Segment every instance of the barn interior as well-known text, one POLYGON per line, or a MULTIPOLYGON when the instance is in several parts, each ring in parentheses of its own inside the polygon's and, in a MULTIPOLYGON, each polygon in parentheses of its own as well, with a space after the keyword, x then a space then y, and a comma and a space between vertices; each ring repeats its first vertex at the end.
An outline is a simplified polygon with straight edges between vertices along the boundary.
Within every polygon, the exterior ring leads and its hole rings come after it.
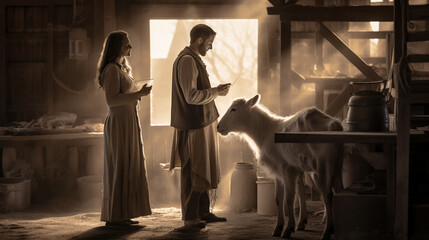
MULTIPOLYGON (((309 143, 344 143, 343 177, 344 190, 334 194, 334 239, 429 239, 429 166, 426 148, 429 142, 429 0, 98 0, 0 0, 0 231, 2 239, 271 239, 276 220, 273 183, 258 165, 254 149, 239 135, 219 136, 219 152, 222 178, 218 189, 211 194, 214 212, 229 219, 226 223, 214 223, 197 230, 182 229, 180 201, 180 170, 168 171, 174 130, 170 125, 172 65, 179 51, 189 44, 189 30, 198 23, 210 25, 217 33, 213 48, 203 59, 210 75, 211 84, 232 83, 228 96, 215 100, 221 118, 235 98, 249 98, 261 94, 261 104, 277 115, 288 116, 312 105, 343 122, 344 132, 305 132, 275 133, 272 144, 309 143), (103 166, 103 125, 108 111, 103 92, 95 83, 97 64, 105 37, 111 32, 119 29, 128 31, 134 51, 129 58, 136 83, 153 83, 153 92, 139 103, 139 115, 143 139, 152 215, 139 218, 140 224, 129 228, 106 227, 100 220, 100 212, 103 166), (369 100, 357 93, 366 92, 376 93, 363 107, 350 104, 353 99, 369 100), (370 125, 370 129, 361 129, 353 124, 353 116, 370 125), (248 180, 253 184, 234 192, 231 186, 242 186, 248 180), (248 170, 253 174, 251 179, 241 172, 248 170), (231 176, 240 173, 241 178, 234 182, 231 176), (371 124, 381 122, 381 127, 372 128, 371 124)), ((307 178, 306 191, 309 219, 306 229, 292 234, 292 239, 320 239, 323 229, 323 204, 319 193, 307 178)))

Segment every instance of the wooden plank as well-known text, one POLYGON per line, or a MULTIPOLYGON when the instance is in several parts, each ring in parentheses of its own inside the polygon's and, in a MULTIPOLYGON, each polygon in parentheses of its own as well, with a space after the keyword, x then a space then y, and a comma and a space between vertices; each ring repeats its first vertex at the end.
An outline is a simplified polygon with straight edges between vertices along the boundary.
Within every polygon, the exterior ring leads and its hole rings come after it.
POLYGON ((115 30, 116 30, 116 18, 115 5, 115 1, 113 0, 105 0, 104 3, 104 36, 107 37, 109 33, 115 30))
POLYGON ((6 54, 5 56, 6 48, 5 42, 6 24, 6 11, 5 6, 3 1, 0 1, 0 124, 3 124, 7 122, 6 105, 7 98, 6 91, 6 54))
MULTIPOLYGON (((10 6, 45 6, 47 5, 47 1, 45 0, 1 0, 4 1, 5 5, 10 6)), ((51 2, 53 3, 51 4, 58 5, 71 5, 73 4, 73 0, 55 0, 51 2)))
POLYGON ((316 131, 312 132, 295 132, 279 133, 275 133, 274 140, 275 143, 381 143, 392 144, 396 143, 396 136, 397 136, 395 132, 356 132, 334 131, 316 131))
POLYGON ((294 5, 300 0, 288 0, 286 3, 286 5, 294 5))
POLYGON ((429 93, 423 94, 425 93, 414 93, 409 96, 409 102, 412 104, 428 104, 429 102, 429 93))
MULTIPOLYGON (((395 239, 407 239, 408 233, 408 215, 409 173, 409 151, 410 137, 409 133, 410 127, 410 112, 409 97, 403 90, 399 89, 398 92, 396 115, 397 129, 398 138, 397 139, 397 151, 396 182, 397 186, 396 205, 395 228, 395 239)), ((394 82, 405 81, 402 79, 398 79, 394 82)))
POLYGON ((360 32, 348 32, 343 35, 347 35, 350 39, 380 39, 387 38, 387 35, 393 33, 390 31, 381 31, 373 32, 364 31, 360 32))
POLYGON ((47 26, 48 30, 48 36, 47 53, 46 51, 47 59, 47 72, 46 81, 47 87, 46 91, 47 99, 47 112, 50 113, 54 112, 54 91, 55 93, 54 79, 52 78, 50 73, 54 72, 53 71, 53 6, 51 2, 54 0, 50 0, 49 3, 47 12, 48 16, 48 22, 47 26))
POLYGON ((281 15, 281 20, 290 21, 393 21, 393 6, 307 6, 295 5, 285 6, 287 5, 279 7, 268 7, 267 10, 268 15, 281 15))
POLYGON ((395 220, 395 212, 396 190, 396 178, 395 171, 396 163, 395 152, 395 148, 390 144, 384 144, 383 147, 384 153, 387 160, 386 179, 386 194, 387 198, 386 205, 386 212, 387 222, 386 231, 388 238, 386 239, 393 239, 394 228, 395 220))
POLYGON ((9 32, 5 34, 6 39, 40 39, 47 38, 47 33, 45 32, 9 32))
POLYGON ((46 108, 45 104, 41 104, 33 103, 35 104, 31 104, 19 105, 9 104, 7 107, 7 112, 29 112, 38 111, 43 112, 47 109, 46 108))
MULTIPOLYGON (((191 8, 187 5, 170 4, 160 7, 160 4, 150 4, 138 5, 134 4, 133 7, 134 7, 133 11, 140 11, 140 14, 144 13, 146 17, 150 19, 200 19, 203 17, 206 19, 235 19, 258 18, 262 17, 260 11, 243 11, 243 5, 223 4, 218 4, 215 6, 206 4, 202 5, 197 5, 193 8, 191 8), (213 11, 215 7, 216 11, 213 11), (241 14, 236 14, 239 12, 241 14)), ((252 5, 251 3, 248 8, 250 9, 252 5)), ((254 1, 255 3, 260 1, 254 1)), ((254 7, 260 7, 259 5, 254 7)))
POLYGON ((350 97, 350 93, 349 86, 345 86, 340 93, 327 107, 325 111, 326 114, 333 116, 335 116, 348 101, 350 97))
POLYGON ((322 82, 316 82, 315 87, 315 106, 323 111, 325 109, 324 96, 325 84, 322 82))
MULTIPOLYGON (((372 32, 364 31, 360 32, 348 31, 350 32, 342 33, 341 36, 346 36, 351 39, 386 39, 388 35, 394 33, 391 31, 382 31, 372 32)), ((292 33, 292 38, 295 39, 314 39, 316 31, 295 31, 293 32, 292 33)))
POLYGON ((281 21, 281 34, 280 38, 281 44, 280 48, 281 52, 280 61, 280 103, 280 110, 282 115, 287 115, 291 113, 290 95, 291 83, 291 66, 292 68, 291 57, 292 53, 291 48, 292 44, 291 37, 291 23, 288 21, 281 21))
POLYGON ((284 5, 284 2, 286 1, 282 0, 267 0, 274 6, 280 6, 284 5))
POLYGON ((321 83, 350 83, 351 81, 355 82, 360 81, 367 81, 367 79, 365 78, 359 78, 341 77, 309 77, 304 79, 305 83, 314 83, 312 82, 321 83))
POLYGON ((424 4, 426 5, 410 5, 409 8, 409 12, 410 12, 409 16, 411 20, 425 20, 429 19, 429 4, 424 4))
POLYGON ((320 26, 320 34, 326 39, 339 51, 357 68, 371 81, 377 81, 384 80, 369 66, 358 56, 336 35, 331 31, 323 24, 319 24, 320 26))
POLYGON ((413 63, 422 63, 429 62, 429 54, 412 54, 407 56, 408 62, 413 63))
POLYGON ((45 62, 8 62, 7 65, 7 67, 18 68, 32 69, 35 68, 39 69, 43 69, 47 68, 47 63, 45 62))
POLYGON ((429 143, 429 134, 419 133, 421 134, 411 134, 410 137, 410 142, 411 144, 418 143, 429 143))
POLYGON ((370 63, 377 64, 385 64, 387 60, 386 61, 386 57, 362 57, 363 61, 370 63))
POLYGON ((410 42, 425 41, 429 41, 429 31, 423 31, 419 32, 412 32, 408 33, 408 41, 410 42))
POLYGON ((408 239, 408 233, 409 201, 408 197, 409 193, 409 151, 410 137, 409 133, 410 129, 410 109, 408 95, 408 89, 404 89, 404 85, 403 83, 407 79, 403 79, 401 75, 406 72, 403 68, 406 64, 403 57, 407 55, 407 50, 406 35, 407 31, 406 8, 406 1, 402 0, 394 0, 394 12, 395 16, 394 27, 395 42, 394 67, 394 82, 397 92, 395 111, 397 130, 396 169, 396 192, 394 224, 394 240, 404 240, 408 239))
POLYGON ((79 133, 57 134, 35 135, 23 136, 12 136, 8 135, 0 136, 0 147, 23 147, 40 146, 57 142, 74 145, 80 146, 89 145, 95 145, 102 144, 104 136, 102 132, 85 132, 83 133, 79 133))

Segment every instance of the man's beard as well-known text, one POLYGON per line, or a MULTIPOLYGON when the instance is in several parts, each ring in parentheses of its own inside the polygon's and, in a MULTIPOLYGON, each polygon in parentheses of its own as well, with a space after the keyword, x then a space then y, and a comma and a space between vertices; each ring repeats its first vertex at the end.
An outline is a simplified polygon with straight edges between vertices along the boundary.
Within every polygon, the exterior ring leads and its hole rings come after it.
POLYGON ((205 56, 207 52, 203 44, 201 44, 198 48, 198 50, 200 54, 200 55, 205 56))

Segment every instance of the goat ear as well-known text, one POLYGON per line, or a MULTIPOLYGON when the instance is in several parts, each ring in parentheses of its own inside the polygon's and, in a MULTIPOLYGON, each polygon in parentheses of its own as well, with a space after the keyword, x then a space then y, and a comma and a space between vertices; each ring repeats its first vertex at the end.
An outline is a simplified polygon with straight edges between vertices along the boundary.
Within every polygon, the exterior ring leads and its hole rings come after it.
POLYGON ((247 101, 246 104, 250 107, 251 107, 259 103, 260 99, 260 95, 258 94, 256 95, 247 101))

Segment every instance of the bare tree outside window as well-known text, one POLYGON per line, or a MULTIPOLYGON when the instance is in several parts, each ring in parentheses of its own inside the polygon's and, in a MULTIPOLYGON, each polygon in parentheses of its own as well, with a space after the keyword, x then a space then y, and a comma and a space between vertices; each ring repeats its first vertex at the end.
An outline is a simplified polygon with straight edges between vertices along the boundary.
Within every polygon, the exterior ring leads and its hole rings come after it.
POLYGON ((194 25, 201 23, 211 26, 217 33, 212 50, 202 60, 206 63, 212 86, 216 86, 221 83, 230 83, 234 84, 231 88, 230 92, 227 97, 219 98, 215 100, 221 116, 226 111, 233 99, 240 97, 244 97, 248 98, 257 93, 257 71, 258 21, 255 19, 217 19, 215 20, 150 20, 151 46, 151 74, 154 81, 154 85, 151 103, 151 125, 169 125, 170 121, 172 65, 175 59, 179 53, 184 47, 189 45, 189 32, 194 25))

